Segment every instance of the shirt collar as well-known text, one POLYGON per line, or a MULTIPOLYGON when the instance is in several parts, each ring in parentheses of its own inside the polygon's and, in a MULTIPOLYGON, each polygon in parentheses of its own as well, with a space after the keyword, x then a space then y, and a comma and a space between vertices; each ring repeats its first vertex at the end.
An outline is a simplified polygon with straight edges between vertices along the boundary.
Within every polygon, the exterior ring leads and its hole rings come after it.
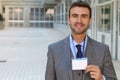
POLYGON ((84 40, 84 41, 81 42, 82 43, 77 43, 74 39, 73 41, 72 35, 71 33, 70 38, 70 43, 72 41, 74 45, 75 46, 79 44, 82 46, 84 45, 84 42, 85 40, 85 43, 87 43, 88 37, 87 35, 84 40))
POLYGON ((88 40, 88 36, 85 37, 85 40, 80 43, 77 43, 73 40, 72 35, 69 35, 70 45, 71 50, 74 57, 75 58, 76 58, 77 48, 75 47, 77 44, 81 44, 82 46, 81 45, 81 50, 83 54, 84 55, 86 48, 88 40), (84 43, 84 41, 85 41, 85 42, 84 43))

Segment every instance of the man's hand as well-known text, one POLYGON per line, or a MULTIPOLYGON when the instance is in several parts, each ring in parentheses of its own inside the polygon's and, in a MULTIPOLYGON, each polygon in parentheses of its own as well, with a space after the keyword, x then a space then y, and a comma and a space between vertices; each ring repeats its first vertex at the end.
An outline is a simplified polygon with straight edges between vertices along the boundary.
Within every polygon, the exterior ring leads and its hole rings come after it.
POLYGON ((88 67, 87 65, 85 72, 88 73, 89 71, 91 78, 94 78, 96 80, 103 80, 103 75, 102 75, 99 67, 95 65, 89 65, 88 67))

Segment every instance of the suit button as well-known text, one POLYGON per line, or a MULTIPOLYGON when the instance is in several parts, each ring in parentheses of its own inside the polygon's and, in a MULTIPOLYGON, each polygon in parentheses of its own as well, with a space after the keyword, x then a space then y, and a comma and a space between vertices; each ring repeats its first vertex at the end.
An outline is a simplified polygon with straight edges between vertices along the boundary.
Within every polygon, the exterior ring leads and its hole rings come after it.
POLYGON ((80 76, 80 73, 77 74, 80 76))

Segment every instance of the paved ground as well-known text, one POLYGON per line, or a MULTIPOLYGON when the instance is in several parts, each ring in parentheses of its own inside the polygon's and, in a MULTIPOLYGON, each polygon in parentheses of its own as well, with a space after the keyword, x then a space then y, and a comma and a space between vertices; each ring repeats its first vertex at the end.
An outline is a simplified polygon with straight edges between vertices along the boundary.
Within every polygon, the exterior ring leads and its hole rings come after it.
MULTIPOLYGON (((44 80, 45 71, 46 61, 46 56, 48 44, 52 43, 61 39, 67 35, 58 30, 54 29, 36 28, 26 28, 24 29, 12 29, 0 30, 0 80, 44 80)), ((116 61, 114 61, 114 63, 117 75, 118 75, 118 80, 120 80, 120 62, 116 61)))

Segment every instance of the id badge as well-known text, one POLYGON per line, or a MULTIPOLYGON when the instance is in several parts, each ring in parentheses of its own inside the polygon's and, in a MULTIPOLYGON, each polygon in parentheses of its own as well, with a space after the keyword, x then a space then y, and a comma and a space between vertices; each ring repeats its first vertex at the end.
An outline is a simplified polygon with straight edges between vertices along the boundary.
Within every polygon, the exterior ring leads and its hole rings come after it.
POLYGON ((72 59, 72 70, 85 70, 87 66, 88 59, 86 58, 80 58, 78 59, 72 59))

